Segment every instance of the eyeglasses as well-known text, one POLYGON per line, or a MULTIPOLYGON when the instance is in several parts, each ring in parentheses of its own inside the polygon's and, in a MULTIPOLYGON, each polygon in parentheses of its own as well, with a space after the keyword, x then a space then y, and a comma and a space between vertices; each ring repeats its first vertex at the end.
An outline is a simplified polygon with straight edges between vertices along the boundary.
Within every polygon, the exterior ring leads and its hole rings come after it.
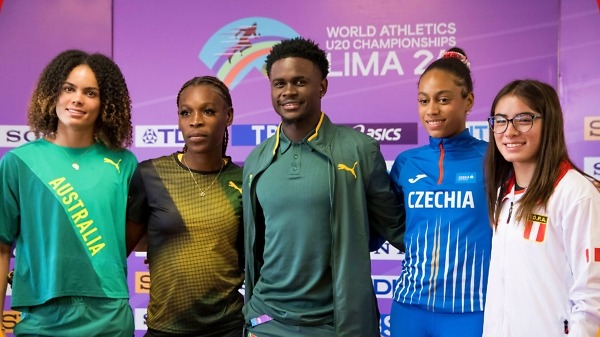
POLYGON ((528 132, 533 126, 535 119, 539 119, 544 118, 540 115, 537 115, 533 113, 529 112, 524 112, 517 114, 513 119, 507 119, 506 117, 499 115, 493 116, 488 118, 488 120, 491 130, 495 133, 499 134, 504 133, 507 129, 510 122, 516 130, 520 132, 528 132))

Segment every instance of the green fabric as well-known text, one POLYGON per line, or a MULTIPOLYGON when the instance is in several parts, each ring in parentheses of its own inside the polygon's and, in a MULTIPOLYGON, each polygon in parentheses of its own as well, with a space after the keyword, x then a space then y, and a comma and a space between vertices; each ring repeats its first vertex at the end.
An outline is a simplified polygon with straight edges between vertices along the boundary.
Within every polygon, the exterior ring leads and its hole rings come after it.
POLYGON ((73 337, 91 336, 98 337, 132 337, 134 332, 134 320, 131 308, 127 299, 113 299, 86 297, 61 297, 39 306, 33 307, 21 314, 21 320, 14 329, 15 336, 50 336, 73 337))
POLYGON ((16 243, 15 266, 11 306, 15 308, 38 305, 56 297, 67 296, 83 296, 107 298, 128 298, 127 267, 125 248, 125 215, 129 182, 137 163, 134 155, 127 150, 113 151, 98 143, 87 149, 73 149, 63 148, 41 139, 9 151, 0 162, 0 175, 2 179, 0 191, 4 206, 0 214, 0 241, 9 244, 16 243), (76 170, 71 166, 75 158, 80 167, 76 170))
POLYGON ((241 311, 244 297, 238 292, 243 282, 243 272, 240 267, 239 257, 242 209, 241 198, 241 179, 242 169, 229 160, 221 172, 192 172, 197 183, 207 194, 202 198, 200 192, 188 170, 177 158, 178 153, 141 162, 132 179, 128 214, 128 218, 138 223, 147 224, 148 246, 148 258, 151 280, 147 322, 149 328, 163 332, 199 336, 212 335, 216 331, 223 331, 244 325, 241 311), (208 189, 212 182, 216 182, 208 189))
MULTIPOLYGON (((402 247, 405 224, 402 204, 393 191, 378 144, 374 139, 350 128, 333 125, 324 114, 314 136, 308 139, 310 145, 328 158, 329 164, 330 197, 332 205, 331 221, 332 245, 331 258, 334 315, 337 337, 379 337, 379 325, 377 301, 372 287, 369 242, 374 229, 397 247, 402 247)), ((277 134, 255 148, 245 162, 243 191, 246 267, 246 290, 247 302, 253 295, 253 289, 260 277, 264 247, 264 218, 256 197, 256 180, 273 161, 275 152, 279 145, 279 138, 277 134)), ((298 325, 303 322, 283 320, 287 324, 298 325)), ((250 319, 249 312, 245 307, 246 319, 250 319)), ((293 200, 288 204, 293 207, 293 200)))
POLYGON ((333 323, 332 283, 330 263, 331 251, 330 205, 328 181, 328 159, 323 155, 315 151, 304 141, 292 144, 281 132, 281 146, 273 163, 257 178, 257 196, 264 212, 267 226, 265 236, 264 265, 249 304, 259 311, 270 311, 275 319, 291 319, 313 325, 333 323))

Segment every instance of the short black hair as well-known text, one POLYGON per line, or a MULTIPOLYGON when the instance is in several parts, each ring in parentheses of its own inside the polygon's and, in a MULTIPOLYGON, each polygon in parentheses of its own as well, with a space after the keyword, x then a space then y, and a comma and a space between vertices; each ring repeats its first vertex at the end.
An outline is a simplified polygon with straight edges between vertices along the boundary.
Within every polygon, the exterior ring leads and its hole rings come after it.
POLYGON ((283 40, 279 43, 273 46, 272 50, 266 58, 266 69, 268 77, 270 78, 272 65, 277 61, 284 58, 297 57, 306 59, 314 63, 319 69, 324 80, 326 78, 329 72, 329 63, 325 51, 319 48, 319 45, 312 40, 300 37, 283 40))

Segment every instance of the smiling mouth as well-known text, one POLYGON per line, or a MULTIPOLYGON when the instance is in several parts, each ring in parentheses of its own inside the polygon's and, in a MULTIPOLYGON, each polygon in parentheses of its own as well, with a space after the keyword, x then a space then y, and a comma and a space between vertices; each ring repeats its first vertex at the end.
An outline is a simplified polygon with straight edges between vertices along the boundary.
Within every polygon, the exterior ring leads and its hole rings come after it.
POLYGON ((290 100, 286 101, 279 102, 279 106, 286 110, 294 110, 299 108, 300 104, 300 102, 298 101, 288 101, 290 100))
POLYGON ((428 120, 430 121, 426 121, 426 124, 433 126, 437 126, 442 124, 445 120, 428 120))

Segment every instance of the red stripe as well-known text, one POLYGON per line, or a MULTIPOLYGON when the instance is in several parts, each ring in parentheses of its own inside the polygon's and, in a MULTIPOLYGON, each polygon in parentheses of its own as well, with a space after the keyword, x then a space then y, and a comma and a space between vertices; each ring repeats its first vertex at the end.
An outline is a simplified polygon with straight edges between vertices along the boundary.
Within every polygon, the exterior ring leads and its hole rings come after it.
POLYGON ((594 248, 594 261, 596 262, 600 262, 600 248, 594 248))
POLYGON ((586 258, 586 262, 589 263, 589 249, 586 249, 585 254, 586 258))
POLYGON ((546 224, 540 223, 536 239, 537 242, 543 242, 545 237, 546 224))
POLYGON ((534 224, 530 221, 527 221, 525 225, 524 236, 525 239, 530 239, 531 232, 533 225, 534 224))
MULTIPOLYGON (((0 0, 0 10, 1 12, 3 1, 3 0, 0 0)), ((600 0, 598 0, 599 2, 600 5, 600 0)))

